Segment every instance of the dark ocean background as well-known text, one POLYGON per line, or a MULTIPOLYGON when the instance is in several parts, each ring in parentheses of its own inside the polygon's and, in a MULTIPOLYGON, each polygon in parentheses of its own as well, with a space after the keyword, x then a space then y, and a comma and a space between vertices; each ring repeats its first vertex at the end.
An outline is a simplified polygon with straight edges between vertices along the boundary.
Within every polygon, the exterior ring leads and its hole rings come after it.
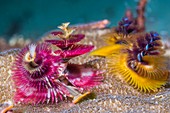
MULTIPOLYGON (((14 35, 17 34, 17 35, 22 34, 26 38, 37 38, 41 36, 48 31, 52 30, 57 28, 57 26, 64 22, 69 22, 73 25, 81 23, 86 23, 106 19, 110 20, 111 22, 110 26, 115 26, 119 20, 123 17, 125 10, 129 8, 136 14, 136 8, 138 0, 0 0, 0 15, 1 13, 0 20, 0 36, 6 37, 8 39, 14 35)), ((169 36, 170 28, 170 15, 169 11, 170 7, 170 0, 149 0, 147 5, 145 14, 147 19, 146 20, 147 31, 156 31, 165 37, 169 36)))

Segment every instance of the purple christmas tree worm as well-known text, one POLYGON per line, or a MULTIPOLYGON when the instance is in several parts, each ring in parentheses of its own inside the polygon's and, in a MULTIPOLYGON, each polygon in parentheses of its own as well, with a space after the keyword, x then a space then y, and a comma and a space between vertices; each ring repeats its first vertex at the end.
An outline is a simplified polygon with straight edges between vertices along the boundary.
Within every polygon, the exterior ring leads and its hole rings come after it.
POLYGON ((73 98, 73 103, 76 103, 91 92, 87 91, 84 93, 84 90, 90 89, 94 86, 98 85, 103 81, 103 77, 99 75, 103 72, 94 69, 85 67, 85 65, 74 64, 70 64, 68 61, 72 58, 86 53, 92 50, 93 46, 89 45, 75 44, 80 41, 84 38, 84 34, 77 34, 73 35, 72 33, 75 29, 68 28, 68 24, 62 24, 64 25, 59 27, 64 31, 59 31, 51 33, 57 40, 46 40, 46 42, 37 45, 35 44, 31 44, 23 48, 19 53, 16 58, 13 68, 13 75, 12 77, 14 81, 16 88, 16 92, 14 97, 15 103, 22 103, 26 104, 31 103, 31 104, 48 103, 57 103, 63 100, 69 98, 67 97, 73 98), (53 44, 60 49, 55 50, 51 48, 51 44, 53 44))

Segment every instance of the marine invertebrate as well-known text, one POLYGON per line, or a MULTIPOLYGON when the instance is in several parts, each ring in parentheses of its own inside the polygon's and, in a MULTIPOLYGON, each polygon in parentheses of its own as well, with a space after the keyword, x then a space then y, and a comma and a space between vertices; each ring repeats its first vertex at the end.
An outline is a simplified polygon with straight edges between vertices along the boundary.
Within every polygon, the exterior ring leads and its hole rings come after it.
POLYGON ((145 32, 145 9, 147 2, 147 0, 140 0, 138 3, 138 5, 136 9, 137 15, 137 17, 134 17, 131 10, 130 9, 126 10, 125 17, 129 18, 128 19, 128 20, 133 21, 133 26, 135 27, 137 28, 135 28, 137 32, 145 32))
POLYGON ((72 83, 75 87, 83 88, 98 85, 103 79, 103 77, 98 75, 102 73, 98 70, 90 69, 91 68, 86 68, 85 65, 69 64, 68 60, 69 61, 72 58, 86 53, 92 50, 94 46, 90 45, 76 44, 84 38, 84 35, 82 34, 71 34, 74 32, 75 28, 70 28, 68 27, 69 23, 65 23, 61 26, 58 27, 63 31, 59 31, 53 32, 51 33, 55 39, 53 40, 47 40, 45 41, 51 43, 61 49, 54 51, 54 53, 60 53, 60 56, 62 56, 63 62, 68 64, 64 73, 68 81, 72 83))
POLYGON ((132 22, 127 19, 129 18, 123 18, 123 21, 120 22, 116 32, 108 35, 105 37, 107 37, 106 42, 110 45, 101 48, 92 52, 91 55, 106 56, 109 67, 113 73, 118 73, 124 80, 135 88, 142 92, 146 92, 155 91, 159 88, 166 83, 168 75, 168 70, 166 65, 166 58, 162 55, 164 54, 164 50, 162 48, 162 44, 160 36, 156 32, 144 33, 135 33, 135 28, 131 27, 132 22))
POLYGON ((47 102, 47 103, 51 101, 53 103, 63 99, 61 95, 69 95, 69 93, 66 89, 66 88, 63 84, 56 80, 55 79, 59 76, 55 76, 57 73, 56 69, 60 67, 55 63, 60 61, 60 56, 55 56, 55 60, 52 55, 52 51, 49 45, 45 43, 37 45, 36 45, 32 44, 27 46, 21 50, 21 51, 16 58, 16 60, 13 67, 13 79, 16 87, 15 102, 27 103, 31 103, 35 104, 47 102))
POLYGON ((66 71, 66 76, 70 83, 77 87, 79 87, 85 89, 89 89, 93 86, 95 86, 101 84, 101 82, 103 79, 103 77, 101 76, 96 76, 103 73, 104 72, 100 71, 87 67, 85 66, 87 65, 73 64, 68 64, 67 68, 66 69, 67 73, 66 71))
POLYGON ((52 44, 56 44, 61 50, 53 50, 50 43, 34 44, 29 45, 22 49, 20 53, 17 55, 16 60, 13 67, 13 78, 16 88, 16 93, 14 98, 15 102, 28 103, 38 104, 47 102, 56 103, 63 100, 65 98, 69 97, 74 98, 72 103, 77 103, 80 99, 89 94, 91 92, 88 92, 81 94, 83 90, 96 85, 100 84, 104 77, 98 75, 100 72, 94 69, 88 68, 82 65, 72 64, 68 64, 68 60, 74 57, 85 53, 90 51, 94 46, 87 45, 73 44, 84 38, 84 35, 79 34, 77 35, 71 35, 73 31, 65 28, 68 25, 64 24, 60 27, 65 31, 63 36, 62 32, 58 32, 59 37, 60 35, 61 40, 49 40, 46 42, 51 42, 52 44))
POLYGON ((16 87, 16 91, 15 96, 14 98, 15 102, 28 103, 38 104, 47 102, 48 103, 56 103, 63 100, 64 98, 69 97, 82 96, 81 94, 72 87, 68 85, 61 81, 60 76, 60 69, 63 68, 61 62, 61 57, 56 55, 57 54, 53 55, 52 50, 49 45, 50 44, 45 43, 37 45, 32 44, 27 46, 21 50, 21 51, 16 58, 13 69, 13 79, 16 87))
POLYGON ((58 27, 63 31, 55 31, 51 33, 53 39, 49 40, 46 40, 46 42, 48 42, 58 47, 59 48, 61 49, 54 52, 58 53, 59 51, 61 56, 62 54, 63 58, 70 58, 84 54, 92 50, 94 46, 90 45, 76 44, 83 39, 84 39, 85 36, 82 34, 72 34, 75 30, 75 28, 70 28, 68 27, 69 23, 65 23, 61 26, 58 27))

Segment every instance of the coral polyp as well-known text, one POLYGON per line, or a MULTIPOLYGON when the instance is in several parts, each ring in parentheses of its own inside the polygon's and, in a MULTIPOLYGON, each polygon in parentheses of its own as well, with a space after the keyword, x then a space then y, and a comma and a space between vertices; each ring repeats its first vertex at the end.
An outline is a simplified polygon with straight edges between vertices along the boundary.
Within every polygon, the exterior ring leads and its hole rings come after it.
POLYGON ((92 52, 91 55, 99 56, 103 56, 107 58, 107 62, 109 67, 110 68, 112 73, 116 73, 128 83, 134 87, 135 88, 142 92, 146 92, 157 91, 161 86, 166 84, 168 76, 168 71, 166 61, 168 60, 163 56, 164 52, 162 45, 161 38, 158 33, 154 32, 146 33, 138 33, 135 27, 133 27, 132 23, 134 23, 127 19, 129 18, 125 18, 120 22, 118 27, 116 28, 116 32, 109 34, 106 35, 106 41, 108 45, 92 52))

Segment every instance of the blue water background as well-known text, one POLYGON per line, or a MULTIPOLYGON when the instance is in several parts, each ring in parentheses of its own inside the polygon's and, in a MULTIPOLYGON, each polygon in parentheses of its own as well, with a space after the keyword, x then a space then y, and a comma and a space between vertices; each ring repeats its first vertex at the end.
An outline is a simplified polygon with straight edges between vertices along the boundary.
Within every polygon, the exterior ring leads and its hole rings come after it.
MULTIPOLYGON (((0 36, 5 36, 3 37, 9 38, 15 34, 21 34, 25 36, 23 37, 30 38, 35 38, 39 37, 49 30, 56 29, 58 25, 64 22, 71 22, 71 24, 87 23, 104 19, 109 19, 111 22, 110 26, 116 26, 118 22, 123 16, 126 9, 129 8, 136 14, 136 7, 138 0, 0 0, 0 15, 1 13, 0 20, 0 36)), ((170 27, 170 15, 169 11, 170 7, 170 0, 149 0, 147 5, 145 14, 147 18, 146 23, 148 31, 156 31, 165 37, 169 37, 170 27)))

